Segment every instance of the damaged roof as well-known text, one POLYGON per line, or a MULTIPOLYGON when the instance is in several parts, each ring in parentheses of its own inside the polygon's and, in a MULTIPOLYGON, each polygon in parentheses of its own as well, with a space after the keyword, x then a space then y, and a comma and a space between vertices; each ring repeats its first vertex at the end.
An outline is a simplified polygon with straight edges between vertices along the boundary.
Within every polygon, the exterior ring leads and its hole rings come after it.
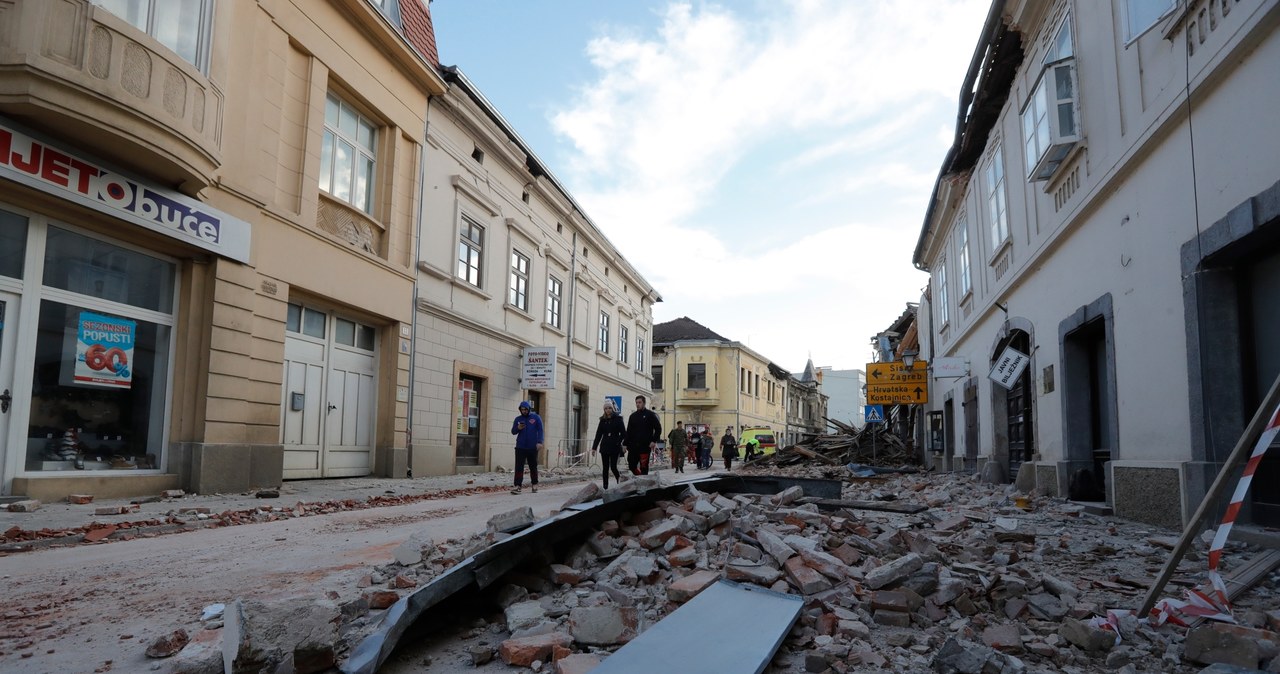
POLYGON ((688 317, 681 317, 670 321, 653 325, 652 331, 654 344, 665 344, 679 341, 712 340, 727 342, 733 341, 713 331, 688 317))

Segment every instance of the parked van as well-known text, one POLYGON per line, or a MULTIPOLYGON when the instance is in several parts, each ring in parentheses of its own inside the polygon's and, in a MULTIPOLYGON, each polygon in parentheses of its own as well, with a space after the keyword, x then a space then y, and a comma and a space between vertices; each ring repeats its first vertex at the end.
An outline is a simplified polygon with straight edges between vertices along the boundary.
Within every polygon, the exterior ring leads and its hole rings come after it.
POLYGON ((776 441, 772 429, 768 427, 748 427, 743 430, 739 440, 739 450, 744 458, 748 442, 753 442, 756 446, 755 450, 757 454, 771 454, 776 452, 776 441))

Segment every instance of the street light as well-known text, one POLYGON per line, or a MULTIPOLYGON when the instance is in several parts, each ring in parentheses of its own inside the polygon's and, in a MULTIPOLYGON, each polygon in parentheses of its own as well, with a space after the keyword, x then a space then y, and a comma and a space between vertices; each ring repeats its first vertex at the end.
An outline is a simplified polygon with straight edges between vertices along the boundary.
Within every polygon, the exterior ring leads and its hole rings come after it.
POLYGON ((912 369, 918 355, 918 351, 914 350, 905 350, 902 355, 902 360, 903 364, 906 369, 912 369))

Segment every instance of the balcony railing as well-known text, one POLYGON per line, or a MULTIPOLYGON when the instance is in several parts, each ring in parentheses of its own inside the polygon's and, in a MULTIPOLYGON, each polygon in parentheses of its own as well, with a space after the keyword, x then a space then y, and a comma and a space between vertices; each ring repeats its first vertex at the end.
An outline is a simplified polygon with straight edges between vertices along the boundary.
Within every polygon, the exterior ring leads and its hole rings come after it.
POLYGON ((690 405, 697 406, 714 406, 719 404, 718 390, 710 389, 684 388, 677 391, 677 395, 676 404, 682 406, 690 405))

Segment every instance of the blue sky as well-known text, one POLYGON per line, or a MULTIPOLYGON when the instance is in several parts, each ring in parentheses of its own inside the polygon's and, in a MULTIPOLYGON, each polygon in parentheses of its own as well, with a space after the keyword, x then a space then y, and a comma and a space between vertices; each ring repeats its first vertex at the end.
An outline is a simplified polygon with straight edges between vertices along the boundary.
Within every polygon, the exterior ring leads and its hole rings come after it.
POLYGON ((871 359, 870 338, 917 300, 928 279, 910 263, 935 176, 954 132, 958 93, 990 0, 740 0, 725 3, 634 0, 434 0, 431 7, 442 64, 459 66, 557 175, 597 225, 665 298, 654 309, 655 323, 685 315, 798 373, 810 356, 815 364, 858 369, 871 359))

